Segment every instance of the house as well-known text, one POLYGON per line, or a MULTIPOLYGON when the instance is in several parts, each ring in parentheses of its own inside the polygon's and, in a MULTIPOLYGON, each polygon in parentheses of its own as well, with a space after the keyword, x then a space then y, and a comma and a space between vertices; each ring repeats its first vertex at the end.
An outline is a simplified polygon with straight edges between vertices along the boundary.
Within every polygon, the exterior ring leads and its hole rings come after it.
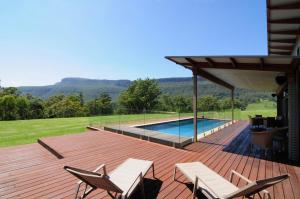
MULTIPOLYGON (((232 101, 235 88, 244 88, 257 91, 267 91, 272 92, 276 95, 277 101, 277 116, 283 118, 284 122, 288 128, 288 156, 289 160, 300 163, 300 114, 300 56, 300 1, 290 0, 267 0, 267 20, 268 42, 268 56, 167 56, 166 58, 192 71, 194 79, 194 121, 196 121, 197 115, 196 106, 197 108, 197 76, 201 76, 226 88, 230 89, 232 94, 232 101)), ((195 132, 195 140, 197 140, 197 128, 194 128, 195 132)), ((197 121, 193 124, 197 126, 197 121)))

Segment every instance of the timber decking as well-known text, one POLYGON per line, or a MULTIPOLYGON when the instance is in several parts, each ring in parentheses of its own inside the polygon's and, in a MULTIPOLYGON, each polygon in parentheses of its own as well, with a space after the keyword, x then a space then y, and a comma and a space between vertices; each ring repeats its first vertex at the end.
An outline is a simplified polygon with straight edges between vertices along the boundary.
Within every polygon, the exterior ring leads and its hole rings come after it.
MULTIPOLYGON (((102 163, 106 163, 109 172, 129 157, 151 160, 155 163, 155 173, 158 180, 153 180, 151 176, 151 172, 146 176, 145 187, 147 198, 191 198, 192 191, 189 184, 174 182, 172 178, 175 163, 183 162, 200 161, 221 175, 228 179, 231 169, 234 169, 253 180, 272 176, 288 172, 291 176, 290 179, 271 188, 269 190, 274 198, 299 198, 300 194, 300 169, 299 167, 260 158, 259 154, 254 154, 249 151, 249 132, 247 128, 247 122, 238 122, 220 131, 203 138, 200 142, 186 146, 186 150, 178 149, 118 134, 105 131, 91 131, 86 133, 47 138, 42 139, 43 142, 63 156, 63 159, 58 159, 41 146, 37 144, 33 144, 10 148, 6 148, 0 149, 0 198, 71 198, 74 193, 75 185, 77 179, 62 169, 64 165, 73 166, 89 170, 92 170, 102 163)), ((87 198, 109 198, 105 191, 97 190, 87 198)), ((245 183, 235 178, 234 183, 240 187, 245 183)), ((185 177, 178 173, 178 180, 186 182, 185 177)), ((134 198, 139 198, 139 191, 137 191, 134 198)))
POLYGON ((146 140, 148 141, 175 147, 177 148, 181 148, 188 144, 192 143, 193 139, 191 138, 180 136, 172 135, 150 130, 122 125, 123 126, 105 126, 104 129, 105 130, 125 135, 146 140))

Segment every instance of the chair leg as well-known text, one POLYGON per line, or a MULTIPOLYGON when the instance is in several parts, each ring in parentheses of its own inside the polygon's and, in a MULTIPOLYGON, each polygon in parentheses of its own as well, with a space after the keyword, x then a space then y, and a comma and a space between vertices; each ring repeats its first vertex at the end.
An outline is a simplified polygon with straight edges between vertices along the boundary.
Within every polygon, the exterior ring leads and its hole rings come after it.
POLYGON ((266 150, 265 148, 265 158, 267 158, 268 152, 267 148, 266 150))
POLYGON ((74 199, 77 199, 78 193, 80 188, 80 184, 79 184, 76 186, 74 199))
POLYGON ((196 197, 196 195, 198 184, 198 177, 196 177, 193 189, 193 199, 197 198, 196 197))
POLYGON ((145 197, 144 184, 142 174, 140 174, 140 183, 141 189, 142 199, 145 199, 145 197))
POLYGON ((196 187, 194 183, 193 192, 192 198, 195 199, 196 197, 196 187))
POLYGON ((173 181, 176 181, 176 169, 177 167, 175 165, 173 176, 173 181))
POLYGON ((113 199, 122 198, 122 195, 118 195, 118 193, 114 193, 116 194, 114 195, 109 191, 107 191, 108 195, 113 199))
POLYGON ((85 188, 82 194, 81 198, 84 198, 85 196, 86 190, 87 192, 88 185, 86 183, 85 188))
POLYGON ((93 191, 96 189, 92 187, 91 187, 87 190, 85 190, 81 198, 83 199, 84 198, 88 195, 93 191))
POLYGON ((155 173, 154 166, 154 162, 152 165, 153 178, 155 178, 155 173))

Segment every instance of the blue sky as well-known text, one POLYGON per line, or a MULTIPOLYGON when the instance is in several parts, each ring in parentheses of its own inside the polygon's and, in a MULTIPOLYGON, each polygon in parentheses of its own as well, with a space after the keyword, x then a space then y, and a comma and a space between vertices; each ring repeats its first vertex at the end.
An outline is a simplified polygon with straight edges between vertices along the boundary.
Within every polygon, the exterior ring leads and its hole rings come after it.
POLYGON ((266 10, 265 1, 261 0, 126 0, 34 0, 11 0, 1 2, 0 11, 0 77, 3 86, 38 85, 52 84, 65 77, 80 77, 102 79, 132 79, 149 77, 153 78, 191 76, 191 72, 163 58, 168 55, 262 55, 267 54, 266 10))

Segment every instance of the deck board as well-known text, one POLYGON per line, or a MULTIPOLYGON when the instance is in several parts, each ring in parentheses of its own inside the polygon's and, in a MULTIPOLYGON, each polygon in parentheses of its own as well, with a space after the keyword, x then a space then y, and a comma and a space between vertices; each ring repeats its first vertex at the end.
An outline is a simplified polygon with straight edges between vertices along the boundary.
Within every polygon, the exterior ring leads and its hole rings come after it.
MULTIPOLYGON (((0 149, 0 198, 69 198, 73 195, 75 184, 77 181, 74 177, 63 170, 63 165, 68 165, 78 167, 89 170, 92 170, 102 163, 106 164, 109 172, 130 157, 151 160, 155 162, 155 174, 158 180, 151 179, 151 172, 145 177, 150 178, 145 181, 145 189, 147 193, 147 198, 190 198, 192 193, 186 178, 182 174, 178 173, 177 178, 184 183, 173 182, 173 171, 175 163, 183 162, 200 161, 229 180, 231 169, 234 169, 253 180, 272 176, 282 174, 287 172, 291 175, 290 179, 272 188, 268 189, 274 198, 297 198, 300 193, 299 189, 300 185, 300 168, 296 166, 269 160, 262 159, 259 153, 250 151, 249 144, 249 131, 247 122, 241 121, 203 138, 197 143, 190 144, 183 149, 179 149, 139 139, 105 131, 92 131, 80 134, 62 136, 41 139, 58 152, 63 155, 64 159, 58 159, 40 145, 34 144, 0 149)), ((88 198, 109 198, 105 191, 97 190, 91 194, 88 198)), ((239 186, 245 185, 235 177, 233 183, 239 186)), ((135 194, 135 198, 139 198, 138 190, 135 194)))

